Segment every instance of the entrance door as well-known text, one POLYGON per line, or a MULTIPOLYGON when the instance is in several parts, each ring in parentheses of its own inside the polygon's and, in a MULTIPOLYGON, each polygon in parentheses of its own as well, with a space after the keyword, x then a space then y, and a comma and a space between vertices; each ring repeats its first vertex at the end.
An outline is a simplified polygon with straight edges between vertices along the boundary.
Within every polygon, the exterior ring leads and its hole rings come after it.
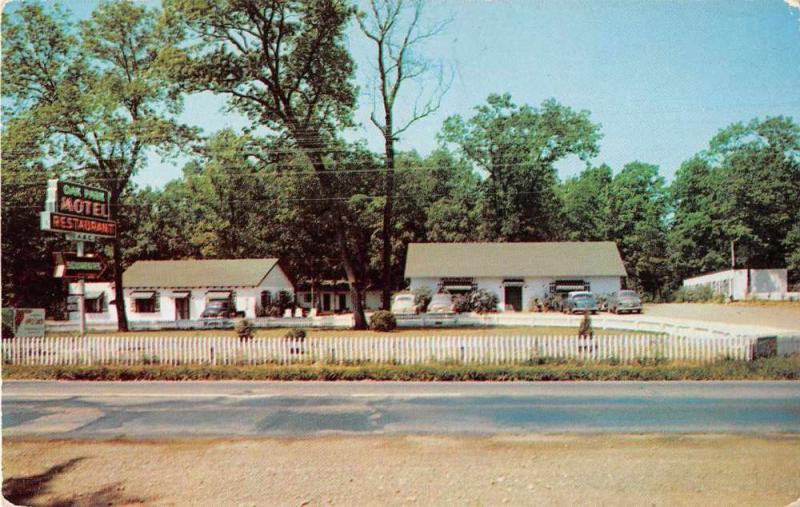
POLYGON ((188 296, 183 298, 175 298, 175 308, 176 320, 187 320, 190 318, 189 313, 189 300, 188 296))
POLYGON ((338 297, 338 310, 343 311, 348 310, 346 300, 346 294, 339 294, 338 297))
POLYGON ((511 306, 514 311, 521 311, 522 307, 522 287, 516 286, 505 286, 505 303, 506 307, 511 306))
POLYGON ((331 310, 331 296, 329 293, 325 293, 324 295, 323 293, 323 311, 328 312, 331 310))

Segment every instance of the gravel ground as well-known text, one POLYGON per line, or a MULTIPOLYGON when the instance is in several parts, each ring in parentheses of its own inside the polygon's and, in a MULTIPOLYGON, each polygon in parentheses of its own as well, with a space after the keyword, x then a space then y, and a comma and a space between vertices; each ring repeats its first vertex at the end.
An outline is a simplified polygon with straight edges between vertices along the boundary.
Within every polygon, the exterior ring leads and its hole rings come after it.
POLYGON ((743 303, 721 304, 704 303, 700 304, 681 303, 663 304, 647 304, 644 311, 646 315, 708 321, 713 322, 721 322, 730 324, 759 325, 800 331, 800 303, 792 302, 766 302, 762 303, 743 303))
POLYGON ((116 441, 46 441, 3 439, 3 495, 18 504, 49 505, 453 505, 545 504, 552 505, 786 505, 800 498, 800 436, 636 436, 524 436, 479 438, 441 437, 325 437, 309 439, 188 440, 144 442, 116 441))

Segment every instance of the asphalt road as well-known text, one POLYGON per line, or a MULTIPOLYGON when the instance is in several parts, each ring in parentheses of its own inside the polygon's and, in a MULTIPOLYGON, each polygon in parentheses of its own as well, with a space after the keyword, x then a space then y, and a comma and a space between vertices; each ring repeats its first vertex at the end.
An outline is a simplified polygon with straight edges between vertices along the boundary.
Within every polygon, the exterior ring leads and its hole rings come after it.
POLYGON ((432 434, 565 433, 733 432, 737 433, 800 432, 800 382, 616 382, 524 383, 401 383, 248 382, 80 382, 14 381, 2 385, 2 424, 4 437, 31 436, 58 438, 141 438, 231 436, 309 436, 329 434, 432 434))

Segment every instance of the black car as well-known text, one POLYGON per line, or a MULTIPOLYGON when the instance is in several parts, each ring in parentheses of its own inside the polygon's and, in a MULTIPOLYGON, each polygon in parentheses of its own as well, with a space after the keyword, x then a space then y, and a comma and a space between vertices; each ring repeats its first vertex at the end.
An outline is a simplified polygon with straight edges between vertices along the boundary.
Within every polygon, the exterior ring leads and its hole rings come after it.
POLYGON ((206 319, 221 319, 241 317, 244 317, 244 312, 237 311, 230 300, 212 300, 207 305, 205 309, 201 314, 201 318, 206 319))

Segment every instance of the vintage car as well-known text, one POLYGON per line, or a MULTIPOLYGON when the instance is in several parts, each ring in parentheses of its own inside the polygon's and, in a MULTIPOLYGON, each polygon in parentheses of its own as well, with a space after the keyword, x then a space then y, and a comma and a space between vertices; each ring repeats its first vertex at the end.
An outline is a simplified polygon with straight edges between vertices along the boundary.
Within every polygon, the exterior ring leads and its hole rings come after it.
POLYGON ((640 297, 635 291, 629 290, 621 290, 621 291, 610 294, 606 302, 606 306, 609 312, 614 313, 622 313, 626 312, 633 313, 642 313, 642 302, 640 297))
POLYGON ((562 303, 561 308, 564 313, 584 313, 586 312, 597 313, 599 308, 593 293, 586 291, 574 291, 569 293, 567 297, 562 303))

